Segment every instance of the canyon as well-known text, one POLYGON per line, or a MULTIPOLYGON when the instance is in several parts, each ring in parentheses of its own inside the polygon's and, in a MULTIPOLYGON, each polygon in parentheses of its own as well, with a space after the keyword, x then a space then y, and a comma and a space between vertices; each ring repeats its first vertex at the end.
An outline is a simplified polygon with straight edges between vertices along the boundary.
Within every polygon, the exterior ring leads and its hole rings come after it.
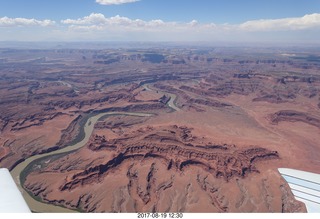
POLYGON ((18 172, 16 181, 24 193, 38 202, 82 212, 307 212, 304 204, 296 200, 286 182, 278 172, 277 168, 294 168, 319 174, 320 158, 320 63, 316 60, 309 60, 303 57, 320 55, 312 49, 299 50, 295 48, 265 48, 191 47, 169 46, 164 48, 80 49, 61 48, 43 49, 22 49, 0 48, 0 165, 15 173, 18 167, 32 157, 40 156, 18 172), (61 153, 79 142, 83 142, 80 148, 61 153), (88 134, 84 128, 92 125, 92 133, 88 134), (95 123, 91 118, 102 115, 95 123), (296 56, 283 56, 290 53, 296 56))

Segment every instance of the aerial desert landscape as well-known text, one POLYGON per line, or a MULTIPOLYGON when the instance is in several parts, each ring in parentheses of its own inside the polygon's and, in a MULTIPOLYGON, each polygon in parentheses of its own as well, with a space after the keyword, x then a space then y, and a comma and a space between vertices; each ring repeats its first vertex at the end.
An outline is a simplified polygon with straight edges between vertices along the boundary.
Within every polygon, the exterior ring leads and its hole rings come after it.
POLYGON ((80 49, 61 47, 46 49, 0 48, 0 166, 9 169, 20 188, 31 210, 35 212, 178 212, 306 212, 305 205, 295 199, 288 185, 278 172, 278 168, 293 168, 320 174, 320 53, 311 48, 255 48, 251 47, 155 46, 146 47, 91 49, 80 49))

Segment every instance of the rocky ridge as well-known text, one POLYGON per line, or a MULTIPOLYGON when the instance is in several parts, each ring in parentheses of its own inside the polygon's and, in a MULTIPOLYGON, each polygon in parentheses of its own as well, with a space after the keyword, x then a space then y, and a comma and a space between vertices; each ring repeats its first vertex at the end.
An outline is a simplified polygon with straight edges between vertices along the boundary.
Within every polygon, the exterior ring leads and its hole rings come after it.
POLYGON ((197 142, 199 138, 192 135, 191 130, 186 127, 182 127, 172 126, 174 127, 160 128, 147 127, 138 130, 131 135, 127 135, 117 139, 107 140, 105 136, 101 136, 95 135, 87 146, 93 151, 109 150, 113 151, 113 158, 106 162, 96 166, 90 167, 72 176, 70 181, 65 182, 60 188, 61 191, 74 189, 78 186, 98 180, 113 169, 118 167, 127 160, 137 160, 151 158, 149 159, 161 160, 166 163, 168 170, 172 168, 182 172, 184 169, 194 165, 198 166, 216 177, 225 179, 227 181, 234 177, 244 177, 253 172, 259 172, 255 167, 255 163, 263 160, 276 159, 280 157, 276 151, 272 151, 259 147, 250 147, 246 149, 238 149, 233 145, 213 145, 210 141, 205 145, 198 146, 197 142))

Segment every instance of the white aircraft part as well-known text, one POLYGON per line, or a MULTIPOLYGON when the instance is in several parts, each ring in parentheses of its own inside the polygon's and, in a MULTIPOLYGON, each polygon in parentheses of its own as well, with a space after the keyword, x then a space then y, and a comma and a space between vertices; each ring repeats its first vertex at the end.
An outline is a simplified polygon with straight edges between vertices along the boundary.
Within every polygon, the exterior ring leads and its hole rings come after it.
POLYGON ((16 185, 10 173, 7 169, 0 169, 0 213, 31 213, 31 212, 22 195, 16 185))
POLYGON ((320 174, 318 174, 297 170, 284 168, 280 168, 278 169, 283 178, 287 181, 290 188, 291 188, 292 192, 296 199, 304 203, 305 203, 308 213, 320 213, 320 174))

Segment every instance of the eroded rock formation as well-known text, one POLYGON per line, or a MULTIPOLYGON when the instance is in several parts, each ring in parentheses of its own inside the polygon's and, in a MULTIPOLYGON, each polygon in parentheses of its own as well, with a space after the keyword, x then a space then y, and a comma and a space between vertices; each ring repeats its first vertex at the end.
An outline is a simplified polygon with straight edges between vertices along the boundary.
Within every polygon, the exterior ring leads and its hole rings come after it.
POLYGON ((291 122, 301 122, 320 128, 320 118, 307 114, 309 113, 300 112, 292 110, 283 110, 270 115, 269 114, 269 118, 272 124, 277 124, 284 121, 291 122))
POLYGON ((148 127, 138 130, 134 133, 118 139, 107 140, 105 136, 100 136, 96 135, 92 137, 88 147, 92 150, 97 151, 106 149, 114 151, 113 158, 105 163, 90 167, 80 172, 73 175, 70 180, 60 187, 61 191, 71 190, 80 185, 97 181, 113 169, 118 167, 127 160, 138 160, 148 158, 159 159, 166 163, 168 170, 173 168, 177 171, 182 171, 190 166, 198 166, 216 177, 221 177, 227 181, 234 177, 244 177, 252 172, 259 172, 256 168, 254 164, 263 160, 275 159, 279 158, 278 153, 264 148, 256 147, 250 147, 246 149, 239 149, 230 145, 217 145, 213 146, 209 144, 198 146, 197 141, 198 137, 192 135, 191 130, 186 127, 181 127, 174 126, 158 128, 148 127))

